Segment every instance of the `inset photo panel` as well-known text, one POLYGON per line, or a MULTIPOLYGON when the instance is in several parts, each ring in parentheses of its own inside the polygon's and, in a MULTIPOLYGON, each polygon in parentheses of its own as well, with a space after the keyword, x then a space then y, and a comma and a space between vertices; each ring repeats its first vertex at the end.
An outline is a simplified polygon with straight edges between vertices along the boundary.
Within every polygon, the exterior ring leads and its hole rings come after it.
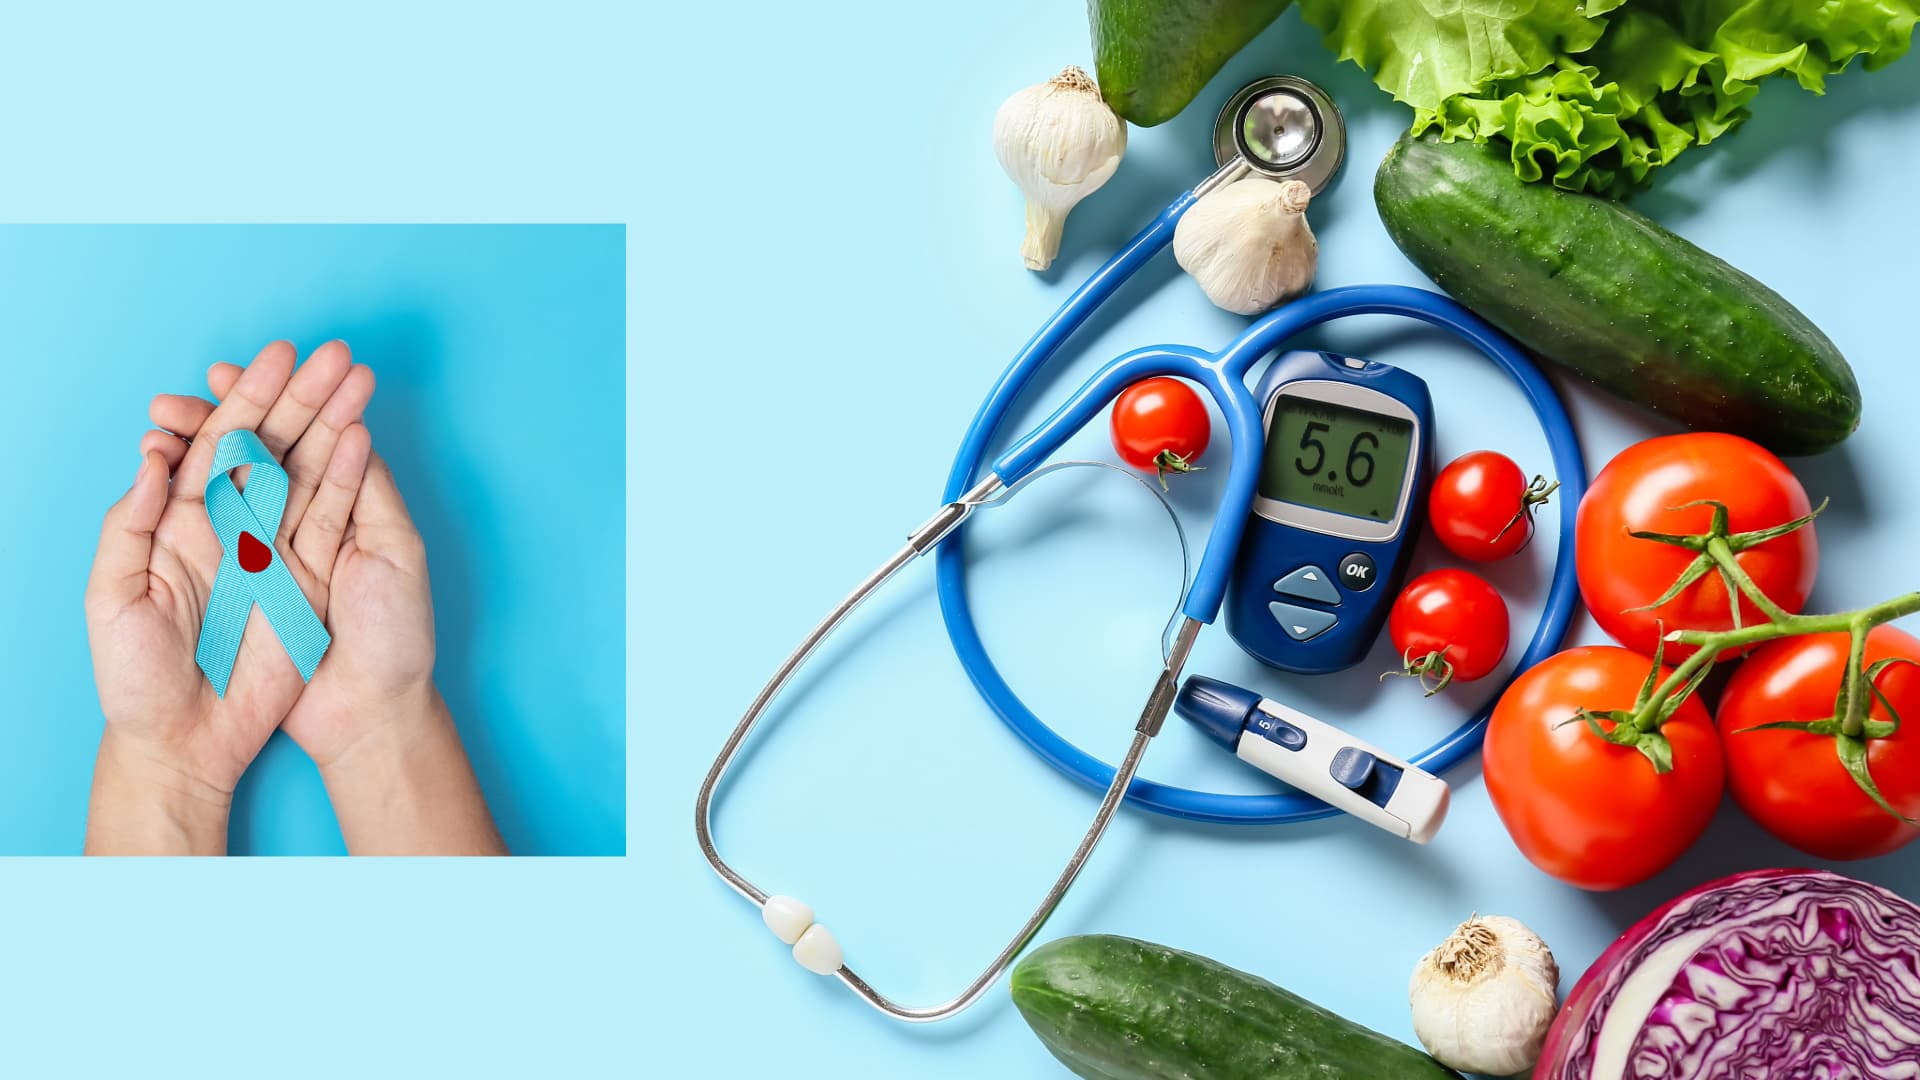
POLYGON ((0 855, 436 854, 625 855, 625 228, 619 225, 123 226, 0 227, 0 345, 16 455, 0 537, 0 675, 10 706, 0 717, 0 855))

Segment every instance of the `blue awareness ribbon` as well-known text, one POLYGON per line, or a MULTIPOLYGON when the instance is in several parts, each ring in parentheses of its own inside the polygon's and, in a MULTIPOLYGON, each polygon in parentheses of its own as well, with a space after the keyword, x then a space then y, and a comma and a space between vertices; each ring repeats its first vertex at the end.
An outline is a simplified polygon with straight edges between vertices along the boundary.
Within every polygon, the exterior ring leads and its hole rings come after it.
POLYGON ((218 441, 203 497, 210 521, 224 552, 209 598, 195 659, 221 698, 225 693, 252 608, 256 602, 304 679, 309 681, 330 644, 330 637, 273 544, 286 507, 288 474, 252 430, 229 431, 218 441), (235 485, 230 471, 243 466, 252 466, 244 491, 235 485))

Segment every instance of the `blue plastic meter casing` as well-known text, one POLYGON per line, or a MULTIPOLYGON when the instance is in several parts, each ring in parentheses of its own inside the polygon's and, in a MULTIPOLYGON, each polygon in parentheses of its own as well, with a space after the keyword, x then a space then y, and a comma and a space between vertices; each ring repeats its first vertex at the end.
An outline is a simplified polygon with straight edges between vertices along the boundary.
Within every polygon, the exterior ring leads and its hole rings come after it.
MULTIPOLYGON (((1264 474, 1238 552, 1226 604, 1226 627, 1244 651, 1274 668, 1310 675, 1350 668, 1366 656, 1379 632, 1402 581, 1424 512, 1432 458, 1432 404, 1426 384, 1416 376, 1389 365, 1326 352, 1291 351, 1276 358, 1256 388, 1268 441, 1273 439, 1276 413, 1284 395, 1315 405, 1411 421, 1411 441, 1392 520, 1376 520, 1267 497, 1264 474)), ((1291 455, 1292 446, 1267 450, 1291 455)))

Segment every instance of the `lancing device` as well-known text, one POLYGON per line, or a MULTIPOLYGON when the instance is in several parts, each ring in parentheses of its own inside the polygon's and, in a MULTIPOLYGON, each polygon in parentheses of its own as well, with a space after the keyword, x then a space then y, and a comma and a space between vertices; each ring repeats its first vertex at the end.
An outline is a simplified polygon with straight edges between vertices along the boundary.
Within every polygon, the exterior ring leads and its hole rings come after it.
POLYGON ((1418 844, 1427 843, 1439 830, 1449 805, 1449 788, 1444 781, 1326 723, 1256 693, 1216 679, 1197 675, 1187 678, 1173 708, 1200 731, 1260 770, 1345 812, 1418 844))

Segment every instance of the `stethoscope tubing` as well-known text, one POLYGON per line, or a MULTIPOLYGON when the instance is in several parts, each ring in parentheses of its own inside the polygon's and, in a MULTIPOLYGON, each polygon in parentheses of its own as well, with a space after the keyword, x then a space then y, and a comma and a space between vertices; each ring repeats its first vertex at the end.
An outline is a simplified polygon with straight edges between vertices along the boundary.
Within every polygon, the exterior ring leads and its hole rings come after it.
POLYGON ((1199 384, 1215 402, 1228 427, 1230 463, 1220 506, 1203 548, 1200 564, 1182 602, 1182 614, 1201 623, 1211 623, 1222 605, 1245 524, 1245 516, 1224 513, 1229 506, 1250 506, 1262 461, 1264 442, 1260 407, 1243 383, 1244 365, 1236 369, 1234 357, 1212 355, 1187 346, 1163 345, 1134 350, 1108 363, 1039 426, 994 460, 991 472, 1008 485, 1018 484, 1107 409, 1108 405, 1131 385, 1156 376, 1176 376, 1199 384))
MULTIPOLYGON (((1560 519, 1554 572, 1541 619, 1512 671, 1525 671, 1556 651, 1570 624, 1577 593, 1573 547, 1575 513, 1585 486, 1585 462, 1567 414, 1551 384, 1512 342, 1456 302, 1437 293, 1397 284, 1333 288, 1301 298, 1258 320, 1215 357, 1177 346, 1135 351, 1103 367, 1068 403, 996 461, 993 472, 1011 484, 1062 444, 1126 385, 1151 373, 1180 373, 1202 384, 1227 416, 1236 458, 1184 614, 1208 624, 1216 618, 1252 493, 1258 454, 1234 419, 1250 406, 1258 412, 1243 378, 1253 365, 1301 332, 1331 320, 1365 314, 1398 315, 1447 329, 1477 348, 1519 385, 1546 434, 1559 492, 1560 519)), ((942 497, 953 500, 973 483, 986 461, 987 450, 1024 386, 1095 309, 1169 242, 1178 219, 1194 199, 1188 191, 1163 211, 1068 298, 1002 374, 968 427, 942 497)), ((1115 770, 1059 734, 1027 708, 993 663, 975 622, 965 589, 964 528, 936 549, 936 584, 945 625, 958 658, 981 696, 1016 736, 1057 769, 1090 790, 1106 790, 1115 770)), ((1182 819, 1228 824, 1281 824, 1336 816, 1340 811, 1299 792, 1239 795, 1195 790, 1136 777, 1128 787, 1126 800, 1146 809, 1182 819)), ((1477 751, 1502 683, 1471 719, 1409 760, 1436 774, 1451 769, 1477 751)))
MULTIPOLYGON (((712 836, 712 802, 744 743, 781 690, 852 611, 918 556, 934 551, 942 614, 957 654, 981 695, 1016 735, 1071 778, 1105 794, 1082 840, 1040 904, 988 967, 956 997, 935 1006, 910 1008, 882 995, 835 955, 833 975, 876 1009, 903 1022, 930 1022, 953 1015, 979 999, 1052 915, 1124 800, 1173 816, 1226 823, 1300 821, 1340 812, 1301 794, 1238 796, 1173 787, 1134 776, 1148 741, 1160 730, 1199 627, 1217 616, 1257 477, 1263 441, 1258 407, 1244 381, 1252 366, 1295 334, 1333 318, 1370 313, 1399 314, 1442 326, 1475 344, 1521 384, 1546 430, 1563 493, 1558 558, 1546 612, 1516 670, 1524 670, 1557 646, 1570 618, 1573 600, 1573 510, 1584 487, 1584 466, 1569 423, 1551 387, 1510 343, 1450 299, 1405 286, 1359 286, 1316 293, 1258 321, 1218 355, 1182 346, 1159 346, 1132 352, 1107 365, 1038 428, 997 458, 993 473, 978 476, 996 432, 1030 379, 1094 311, 1170 241, 1178 219, 1198 196, 1186 191, 1077 289, 1005 370, 967 429, 938 512, 910 534, 907 543, 842 600, 789 655, 736 724, 701 784, 695 804, 696 835, 703 855, 728 886, 763 910, 773 898, 724 860, 712 836), (1080 750, 1034 716, 1001 677, 981 639, 965 595, 961 526, 972 510, 1012 491, 1127 385, 1156 373, 1191 378, 1209 391, 1227 420, 1233 458, 1220 508, 1161 670, 1118 770, 1080 750)), ((1477 749, 1488 713, 1486 709, 1413 761, 1436 772, 1449 767, 1477 749)), ((817 951, 802 961, 819 972, 817 951)), ((1228 175, 1224 168, 1196 192, 1228 175)), ((813 923, 807 937, 826 929, 813 923)))

